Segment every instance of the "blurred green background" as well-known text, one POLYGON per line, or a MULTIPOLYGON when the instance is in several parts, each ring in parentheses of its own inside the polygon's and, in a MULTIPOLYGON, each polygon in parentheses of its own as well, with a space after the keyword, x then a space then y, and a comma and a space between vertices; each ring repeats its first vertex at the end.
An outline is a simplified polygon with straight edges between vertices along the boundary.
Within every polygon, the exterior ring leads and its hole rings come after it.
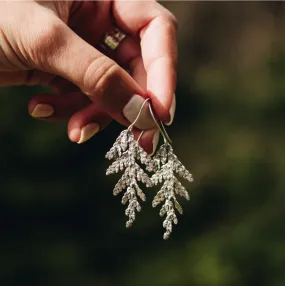
POLYGON ((115 123, 89 141, 80 146, 69 141, 66 134, 66 125, 36 121, 27 114, 27 100, 41 89, 36 87, 1 88, 0 136, 1 141, 0 220, 1 224, 0 247, 0 285, 7 286, 37 285, 134 286, 285 286, 285 204, 285 3, 279 2, 162 2, 177 16, 179 23, 179 56, 176 118, 169 130, 176 154, 194 175, 195 181, 193 185, 185 183, 191 195, 190 203, 180 200, 185 211, 170 240, 162 240, 163 231, 157 209, 152 209, 150 205, 152 194, 148 191, 148 200, 132 229, 125 229, 124 209, 118 197, 113 197, 112 192, 117 176, 106 177, 104 173, 109 163, 103 158, 123 127, 115 123))

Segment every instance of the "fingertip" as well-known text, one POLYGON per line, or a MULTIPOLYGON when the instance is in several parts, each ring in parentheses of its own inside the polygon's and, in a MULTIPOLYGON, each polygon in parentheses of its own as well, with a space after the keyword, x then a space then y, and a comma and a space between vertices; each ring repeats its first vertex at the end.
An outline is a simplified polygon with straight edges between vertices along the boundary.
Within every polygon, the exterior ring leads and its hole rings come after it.
POLYGON ((80 144, 86 141, 92 137, 97 133, 102 130, 111 122, 111 118, 105 112, 98 108, 96 104, 94 103, 90 105, 72 115, 69 120, 68 125, 68 136, 71 141, 80 144))
POLYGON ((38 96, 39 95, 33 97, 33 99, 32 97, 28 103, 28 112, 31 116, 33 112, 37 104, 38 105, 39 103, 38 96))
POLYGON ((169 126, 170 125, 171 125, 174 119, 174 117, 176 109, 176 96, 174 93, 172 100, 171 105, 169 110, 170 120, 166 122, 164 123, 169 126))
POLYGON ((152 108, 153 106, 153 111, 158 121, 166 122, 170 122, 171 120, 171 115, 170 113, 171 107, 173 100, 173 96, 169 96, 169 100, 163 102, 156 96, 151 92, 149 90, 149 94, 151 98, 152 108))
POLYGON ((76 143, 80 144, 85 142, 94 136, 99 131, 100 127, 98 123, 93 122, 88 124, 87 125, 82 127, 81 130, 80 138, 78 142, 76 143))
POLYGON ((71 141, 76 143, 79 142, 81 134, 81 132, 80 128, 74 128, 69 130, 68 131, 68 136, 71 141))
POLYGON ((159 140, 160 135, 160 131, 158 130, 157 129, 153 136, 152 142, 153 148, 151 153, 150 154, 151 156, 154 155, 154 154, 156 151, 159 140))
POLYGON ((129 101, 124 107, 122 112, 125 118, 131 123, 135 123, 134 125, 138 128, 142 130, 147 130, 153 128, 155 125, 154 121, 150 113, 149 106, 149 102, 146 101, 146 99, 138 95, 133 95, 129 101))
POLYGON ((50 95, 44 96, 46 95, 38 95, 34 97, 28 102, 28 111, 30 115, 34 118, 40 119, 44 119, 49 118, 54 115, 55 111, 53 104, 52 104, 47 100, 48 101, 39 100, 43 97, 46 97, 50 95))
POLYGON ((29 114, 33 117, 39 119, 44 119, 49 118, 53 115, 54 115, 55 110, 54 110, 53 106, 52 106, 48 104, 37 104, 34 108, 32 112, 29 114))

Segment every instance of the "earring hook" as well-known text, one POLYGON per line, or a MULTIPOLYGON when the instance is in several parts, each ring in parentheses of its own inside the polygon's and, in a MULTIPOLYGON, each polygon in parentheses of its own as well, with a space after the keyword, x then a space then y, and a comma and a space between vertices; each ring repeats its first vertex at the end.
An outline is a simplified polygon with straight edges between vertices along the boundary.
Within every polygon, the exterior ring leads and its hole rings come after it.
POLYGON ((160 123, 160 124, 158 122, 155 117, 155 116, 151 107, 151 105, 149 105, 149 110, 154 121, 159 130, 163 137, 165 142, 167 142, 171 144, 172 142, 161 120, 160 123), (161 124, 161 126, 159 125, 161 124))
MULTIPOLYGON (((153 120, 154 120, 155 125, 156 125, 163 137, 165 142, 167 142, 171 144, 172 142, 161 120, 159 125, 157 119, 156 119, 150 104, 149 105, 149 110, 153 120)), ((148 101, 150 101, 150 98, 147 98, 143 103, 141 107, 140 108, 139 112, 137 116, 133 122, 128 128, 129 132, 138 120, 142 112, 143 108, 148 101)), ((137 141, 139 142, 140 139, 144 132, 145 131, 142 131, 137 141)))
POLYGON ((129 132, 135 124, 139 118, 142 112, 143 108, 146 103, 146 102, 150 100, 150 98, 147 98, 143 103, 141 107, 137 116, 133 122, 128 128, 129 132))

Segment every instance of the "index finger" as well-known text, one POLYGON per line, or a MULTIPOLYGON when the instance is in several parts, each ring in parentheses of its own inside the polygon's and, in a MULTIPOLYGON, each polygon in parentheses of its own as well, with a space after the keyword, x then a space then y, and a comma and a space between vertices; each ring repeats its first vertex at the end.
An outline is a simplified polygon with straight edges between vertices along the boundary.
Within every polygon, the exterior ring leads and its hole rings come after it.
POLYGON ((143 61, 147 74, 147 91, 152 100, 153 106, 156 114, 162 121, 167 122, 171 121, 173 116, 171 105, 175 105, 175 98, 174 94, 176 86, 176 72, 177 54, 176 33, 177 23, 175 17, 165 8, 156 2, 150 1, 131 1, 129 2, 116 0, 113 6, 113 15, 118 26, 128 33, 135 36, 139 36, 143 61))

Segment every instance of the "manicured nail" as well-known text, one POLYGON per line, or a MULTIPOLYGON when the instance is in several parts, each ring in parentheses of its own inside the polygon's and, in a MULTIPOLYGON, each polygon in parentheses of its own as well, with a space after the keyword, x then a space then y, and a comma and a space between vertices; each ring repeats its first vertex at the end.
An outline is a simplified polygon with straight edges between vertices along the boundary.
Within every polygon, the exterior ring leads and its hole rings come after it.
POLYGON ((158 129, 155 133, 152 141, 153 145, 153 151, 150 155, 152 156, 155 152, 159 141, 160 132, 158 129))
POLYGON ((37 104, 34 109, 32 113, 31 114, 32 117, 37 118, 45 118, 49 117, 54 113, 54 109, 51 105, 45 104, 37 104))
MULTIPOLYGON (((131 123, 133 123, 139 113, 141 107, 145 100, 144 98, 138 95, 135 95, 131 97, 131 98, 124 108, 123 110, 123 114, 127 120, 131 123)), ((149 111, 149 103, 147 102, 144 106, 140 116, 135 125, 138 128, 144 130, 153 128, 155 124, 149 111)))
POLYGON ((91 123, 87 125, 83 127, 82 127, 81 131, 81 135, 79 141, 76 143, 80 144, 86 141, 96 134, 97 133, 99 129, 99 125, 96 123, 91 123))
POLYGON ((174 94, 171 105, 169 112, 170 116, 170 121, 164 124, 168 125, 171 125, 173 121, 176 108, 176 98, 175 94, 174 94))

